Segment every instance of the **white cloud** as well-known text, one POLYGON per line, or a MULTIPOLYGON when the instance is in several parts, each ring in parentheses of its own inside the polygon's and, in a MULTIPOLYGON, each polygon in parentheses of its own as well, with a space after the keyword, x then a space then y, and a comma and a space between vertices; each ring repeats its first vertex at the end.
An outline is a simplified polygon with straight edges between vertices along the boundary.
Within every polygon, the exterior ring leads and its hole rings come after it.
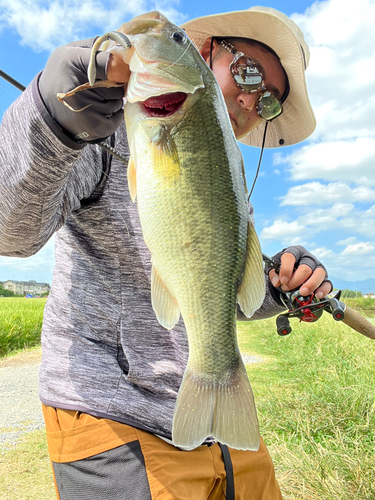
POLYGON ((303 15, 294 15, 293 18, 300 24, 307 36, 309 42, 313 41, 318 45, 327 45, 335 47, 340 46, 345 50, 350 45, 349 41, 356 37, 361 26, 363 16, 374 19, 374 13, 371 7, 371 2, 364 0, 357 0, 354 5, 352 1, 348 0, 333 0, 321 2, 314 2, 303 15))
MULTIPOLYGON (((301 211, 298 217, 292 222, 280 217, 273 222, 268 222, 268 226, 264 227, 260 234, 261 239, 266 240, 273 240, 280 241, 284 244, 294 244, 295 241, 308 241, 312 238, 321 233, 331 233, 338 230, 342 234, 348 233, 352 235, 345 241, 341 240, 338 244, 354 245, 357 241, 354 235, 358 235, 365 236, 369 238, 375 238, 375 204, 367 210, 359 210, 353 204, 347 203, 336 203, 331 207, 323 209, 318 207, 314 210, 308 209, 301 211)), ((311 243, 306 244, 310 250, 311 243)))
POLYGON ((261 231, 260 236, 260 240, 276 240, 280 242, 285 246, 296 245, 301 245, 306 246, 306 241, 304 237, 306 234, 305 227, 297 221, 289 222, 281 219, 277 219, 270 226, 266 227, 261 231))
POLYGON ((325 185, 319 182, 312 182, 290 188, 287 194, 282 198, 281 206, 292 205, 296 206, 307 205, 327 205, 339 202, 375 202, 375 190, 364 186, 359 186, 355 188, 351 188, 348 184, 341 182, 332 183, 325 185))
POLYGON ((315 248, 313 252, 316 257, 320 260, 325 262, 326 261, 335 257, 335 253, 331 250, 324 247, 317 247, 319 248, 315 248))
POLYGON ((91 29, 91 36, 102 34, 109 30, 118 29, 122 23, 141 13, 153 10, 161 10, 172 22, 179 23, 184 20, 184 16, 175 9, 178 0, 151 1, 143 0, 114 0, 109 3, 102 0, 67 0, 47 2, 40 0, 0 0, 0 29, 12 29, 18 32, 21 39, 21 44, 29 46, 36 52, 44 50, 50 51, 60 45, 88 36, 88 29, 91 29))
POLYGON ((357 238, 355 237, 350 237, 344 240, 341 240, 336 243, 336 245, 341 246, 346 246, 350 244, 353 244, 357 242, 357 238))
POLYGON ((354 244, 350 244, 345 248, 341 254, 344 255, 364 255, 372 253, 375 249, 375 246, 370 243, 366 242, 361 242, 354 244))
MULTIPOLYGON (((373 276, 372 272, 375 264, 375 247, 374 242, 370 243, 363 243, 365 249, 372 246, 372 250, 368 250, 365 254, 367 258, 358 258, 359 253, 336 253, 325 247, 315 248, 311 250, 323 263, 327 269, 330 278, 334 277, 351 281, 352 280, 364 280, 373 276)), ((334 279, 333 284, 335 285, 334 279)))
POLYGON ((274 159, 274 164, 288 163, 289 167, 292 180, 322 179, 329 181, 346 181, 365 186, 375 186, 375 129, 374 125, 375 107, 375 56, 374 52, 375 40, 375 0, 359 0, 354 3, 348 0, 328 0, 323 2, 315 2, 302 14, 296 14, 292 17, 302 29, 309 44, 311 55, 309 67, 306 74, 310 97, 317 119, 317 128, 306 146, 286 156, 278 154, 274 159))
POLYGON ((262 230, 262 238, 269 239, 273 239, 282 238, 286 233, 289 236, 299 236, 303 228, 297 221, 292 222, 288 222, 278 219, 277 218, 272 225, 262 230))
POLYGON ((283 163, 287 163, 291 166, 289 169, 292 180, 297 181, 311 179, 322 179, 330 181, 346 181, 355 183, 359 185, 371 186, 375 186, 375 138, 367 137, 344 141, 333 141, 315 143, 304 146, 288 155, 284 156, 278 154, 274 156, 274 164, 279 165, 283 163))

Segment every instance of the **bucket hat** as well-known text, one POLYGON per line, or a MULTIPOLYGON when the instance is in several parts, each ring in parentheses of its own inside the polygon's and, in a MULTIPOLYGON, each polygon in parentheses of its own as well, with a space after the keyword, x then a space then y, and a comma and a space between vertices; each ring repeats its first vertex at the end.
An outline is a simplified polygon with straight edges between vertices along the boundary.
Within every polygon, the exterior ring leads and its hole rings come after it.
MULTIPOLYGON (((253 39, 269 46, 276 52, 288 77, 290 89, 289 94, 283 105, 283 113, 268 124, 265 147, 270 148, 292 145, 302 141, 311 135, 315 128, 316 122, 308 96, 305 77, 305 71, 309 65, 310 52, 301 29, 290 19, 284 14, 272 8, 256 6, 250 9, 200 17, 189 21, 181 25, 199 51, 208 37, 239 37, 253 39)), ((262 143, 264 128, 260 126, 238 141, 247 145, 260 147, 262 143)))

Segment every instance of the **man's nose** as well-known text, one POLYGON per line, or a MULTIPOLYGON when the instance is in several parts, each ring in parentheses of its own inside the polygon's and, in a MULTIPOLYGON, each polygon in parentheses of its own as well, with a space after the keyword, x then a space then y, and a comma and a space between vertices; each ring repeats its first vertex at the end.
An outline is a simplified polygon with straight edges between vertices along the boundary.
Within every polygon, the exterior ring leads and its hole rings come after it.
POLYGON ((244 92, 242 92, 238 95, 237 100, 238 104, 241 106, 244 111, 251 112, 254 108, 256 105, 258 94, 258 92, 248 93, 244 92))

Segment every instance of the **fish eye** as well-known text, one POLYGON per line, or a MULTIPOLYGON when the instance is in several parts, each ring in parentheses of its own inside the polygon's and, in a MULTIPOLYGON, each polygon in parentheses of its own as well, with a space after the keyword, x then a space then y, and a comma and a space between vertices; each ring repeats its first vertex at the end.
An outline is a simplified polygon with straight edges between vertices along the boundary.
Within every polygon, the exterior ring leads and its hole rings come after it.
POLYGON ((178 32, 173 32, 171 36, 172 39, 177 42, 183 42, 185 41, 185 37, 183 33, 176 31, 178 32))

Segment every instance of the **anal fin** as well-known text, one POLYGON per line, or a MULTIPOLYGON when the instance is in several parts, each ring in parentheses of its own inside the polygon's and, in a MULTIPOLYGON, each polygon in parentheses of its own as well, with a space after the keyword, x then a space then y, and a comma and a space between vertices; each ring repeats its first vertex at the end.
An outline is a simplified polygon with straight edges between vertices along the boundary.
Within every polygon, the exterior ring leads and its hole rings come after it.
POLYGON ((167 329, 172 329, 174 325, 178 322, 180 316, 180 312, 178 304, 174 296, 170 292, 162 280, 154 264, 152 265, 151 282, 151 292, 152 306, 160 324, 167 329))

